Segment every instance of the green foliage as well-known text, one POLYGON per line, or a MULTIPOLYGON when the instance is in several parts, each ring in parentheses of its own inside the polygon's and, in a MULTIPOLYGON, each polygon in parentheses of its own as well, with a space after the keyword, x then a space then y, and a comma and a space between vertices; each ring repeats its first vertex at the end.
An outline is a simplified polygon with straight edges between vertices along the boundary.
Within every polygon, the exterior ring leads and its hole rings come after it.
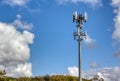
POLYGON ((77 81, 77 78, 72 76, 68 76, 60 75, 55 75, 51 76, 49 81, 77 81))
MULTIPOLYGON (((50 76, 48 75, 46 75, 44 76, 29 77, 22 77, 18 78, 6 77, 0 77, 0 81, 78 81, 78 78, 73 76, 69 76, 59 75, 54 75, 50 76)), ((83 79, 83 81, 93 81, 91 80, 83 79)))

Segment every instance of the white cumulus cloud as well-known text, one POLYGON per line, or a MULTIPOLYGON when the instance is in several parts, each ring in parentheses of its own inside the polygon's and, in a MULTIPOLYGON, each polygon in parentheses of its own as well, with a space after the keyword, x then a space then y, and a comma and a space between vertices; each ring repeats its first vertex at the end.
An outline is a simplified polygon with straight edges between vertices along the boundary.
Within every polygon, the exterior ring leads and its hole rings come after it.
POLYGON ((101 76, 105 78, 103 79, 106 81, 120 81, 120 74, 119 76, 120 72, 120 67, 115 67, 111 68, 104 68, 93 70, 86 72, 83 73, 83 76, 90 79, 91 77, 95 77, 93 76, 99 73, 101 73, 101 76))
POLYGON ((14 25, 10 23, 6 23, 0 22, 0 70, 6 70, 8 76, 17 77, 27 76, 31 76, 32 74, 32 66, 30 62, 28 62, 30 57, 30 51, 29 44, 33 44, 34 34, 26 30, 23 30, 23 32, 18 31, 14 25))
MULTIPOLYGON (((26 77, 24 76, 28 77, 32 76, 32 67, 31 63, 29 63, 25 62, 27 63, 22 63, 15 65, 10 66, 12 67, 6 67, 7 73, 6 77, 7 76, 18 77, 26 77), (13 71, 13 69, 14 69, 14 70, 13 71)), ((5 68, 5 67, 4 66, 4 68, 5 68)))
POLYGON ((89 4, 94 7, 95 6, 102 6, 102 0, 57 0, 59 4, 72 3, 76 3, 74 4, 81 2, 87 4, 89 4))
POLYGON ((27 3, 28 2, 31 0, 3 0, 1 1, 5 4, 7 4, 11 6, 25 6, 27 3))
MULTIPOLYGON (((114 67, 110 68, 105 68, 90 70, 82 73, 82 77, 89 79, 91 79, 96 75, 98 75, 102 78, 104 78, 104 81, 120 81, 120 74, 119 76, 120 72, 120 67, 114 67)), ((74 76, 78 76, 78 68, 74 66, 75 67, 68 67, 68 74, 74 76)))
POLYGON ((68 67, 68 75, 73 76, 78 76, 78 68, 75 66, 71 67, 68 67))

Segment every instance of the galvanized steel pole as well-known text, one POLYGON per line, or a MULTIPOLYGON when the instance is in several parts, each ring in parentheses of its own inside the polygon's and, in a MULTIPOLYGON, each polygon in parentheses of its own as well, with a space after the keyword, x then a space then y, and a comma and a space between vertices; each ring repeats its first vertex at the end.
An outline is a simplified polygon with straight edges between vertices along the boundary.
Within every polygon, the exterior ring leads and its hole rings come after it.
POLYGON ((76 22, 77 24, 77 28, 78 28, 77 32, 75 32, 73 33, 75 41, 77 38, 78 44, 78 81, 82 81, 82 56, 81 47, 81 43, 83 39, 83 35, 85 38, 86 34, 82 32, 82 26, 85 21, 86 23, 87 18, 85 17, 87 16, 86 13, 83 17, 81 14, 79 15, 78 16, 76 11, 74 14, 73 12, 73 22, 76 22))

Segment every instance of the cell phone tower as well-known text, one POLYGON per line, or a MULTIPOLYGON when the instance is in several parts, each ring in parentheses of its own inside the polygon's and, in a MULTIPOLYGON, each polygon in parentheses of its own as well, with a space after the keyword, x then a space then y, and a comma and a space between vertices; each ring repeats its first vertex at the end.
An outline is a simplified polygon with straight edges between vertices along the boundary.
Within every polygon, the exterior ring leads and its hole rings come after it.
POLYGON ((76 22, 77 26, 77 32, 75 32, 73 33, 74 39, 75 40, 79 41, 78 42, 78 68, 79 66, 78 71, 78 76, 79 74, 78 79, 78 81, 82 81, 82 56, 81 47, 81 43, 84 37, 86 40, 86 33, 83 33, 82 30, 83 25, 87 20, 87 13, 84 13, 84 17, 82 14, 77 14, 77 12, 76 10, 73 14, 73 22, 76 22))

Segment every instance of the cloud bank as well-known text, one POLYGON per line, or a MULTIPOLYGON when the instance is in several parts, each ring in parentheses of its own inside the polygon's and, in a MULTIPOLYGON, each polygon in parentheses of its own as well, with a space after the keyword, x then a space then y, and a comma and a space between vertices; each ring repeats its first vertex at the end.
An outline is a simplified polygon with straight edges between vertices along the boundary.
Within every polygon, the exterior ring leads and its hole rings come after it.
MULTIPOLYGON (((112 39, 116 40, 114 41, 118 43, 117 45, 119 45, 120 43, 120 0, 112 0, 112 3, 111 4, 114 8, 113 12, 116 14, 113 20, 114 20, 114 30, 112 35, 112 39)), ((119 48, 114 54, 114 55, 116 58, 120 58, 120 46, 119 48)))
POLYGON ((95 6, 102 6, 102 0, 58 0, 56 1, 60 4, 71 3, 77 4, 75 3, 81 3, 79 2, 83 3, 88 4, 94 7, 95 6))
MULTIPOLYGON (((83 72, 82 76, 85 78, 90 79, 94 77, 95 75, 99 75, 100 77, 104 78, 105 81, 120 81, 120 74, 119 76, 120 72, 120 67, 114 67, 112 68, 104 68, 92 70, 84 72, 83 72)), ((68 74, 72 76, 78 76, 78 68, 74 66, 75 67, 68 67, 68 74)))
POLYGON ((23 30, 23 32, 18 31, 15 26, 11 23, 6 23, 0 22, 0 70, 6 70, 7 76, 18 77, 27 76, 31 76, 32 74, 32 66, 30 62, 29 61, 30 55, 30 51, 29 44, 33 44, 34 34, 26 30, 23 30))

